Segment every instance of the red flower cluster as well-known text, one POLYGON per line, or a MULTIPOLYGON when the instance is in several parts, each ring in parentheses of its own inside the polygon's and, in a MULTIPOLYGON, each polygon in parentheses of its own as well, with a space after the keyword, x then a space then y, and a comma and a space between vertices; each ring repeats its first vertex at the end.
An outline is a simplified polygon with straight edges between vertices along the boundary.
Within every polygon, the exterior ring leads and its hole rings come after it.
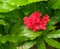
POLYGON ((37 31, 41 29, 46 30, 46 26, 48 22, 50 19, 50 18, 47 14, 43 17, 40 17, 43 15, 39 12, 34 12, 28 17, 24 17, 23 21, 24 19, 24 24, 30 29, 34 31, 37 31))

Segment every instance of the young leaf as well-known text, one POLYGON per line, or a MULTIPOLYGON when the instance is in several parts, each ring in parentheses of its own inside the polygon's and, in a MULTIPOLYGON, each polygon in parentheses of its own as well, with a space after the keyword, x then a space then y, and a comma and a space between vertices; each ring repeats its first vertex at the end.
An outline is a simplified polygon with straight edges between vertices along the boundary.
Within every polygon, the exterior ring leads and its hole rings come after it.
POLYGON ((49 43, 47 44, 49 45, 56 48, 60 48, 60 43, 57 41, 53 39, 45 38, 43 39, 47 42, 45 43, 49 43))
POLYGON ((60 30, 55 31, 51 32, 47 35, 47 38, 60 38, 60 30))
POLYGON ((35 46, 33 45, 37 43, 35 41, 31 41, 29 42, 25 42, 23 45, 23 49, 28 49, 32 47, 33 46, 35 46))
POLYGON ((37 48, 40 49, 46 49, 46 47, 44 41, 39 41, 41 42, 37 43, 37 48))
POLYGON ((44 32, 40 31, 35 32, 29 29, 25 26, 22 26, 19 31, 19 35, 22 36, 28 37, 31 41, 32 40, 39 36, 44 32))

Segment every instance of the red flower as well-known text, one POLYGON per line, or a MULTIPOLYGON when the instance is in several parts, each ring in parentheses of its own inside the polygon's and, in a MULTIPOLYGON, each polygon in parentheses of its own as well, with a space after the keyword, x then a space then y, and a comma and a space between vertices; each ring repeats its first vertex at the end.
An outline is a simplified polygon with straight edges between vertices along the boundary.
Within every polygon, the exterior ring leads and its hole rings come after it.
POLYGON ((30 29, 34 31, 37 31, 41 29, 46 30, 46 26, 48 22, 50 19, 50 17, 46 14, 45 16, 41 17, 43 15, 39 12, 34 12, 28 17, 24 17, 23 21, 24 19, 24 24, 30 29))

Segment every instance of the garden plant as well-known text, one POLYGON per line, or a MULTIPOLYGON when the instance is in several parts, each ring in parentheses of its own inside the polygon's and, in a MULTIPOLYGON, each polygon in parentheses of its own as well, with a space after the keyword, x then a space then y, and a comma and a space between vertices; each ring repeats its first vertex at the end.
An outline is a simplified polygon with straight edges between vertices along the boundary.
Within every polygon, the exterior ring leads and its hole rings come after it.
POLYGON ((0 0, 0 49, 60 49, 60 0, 0 0))

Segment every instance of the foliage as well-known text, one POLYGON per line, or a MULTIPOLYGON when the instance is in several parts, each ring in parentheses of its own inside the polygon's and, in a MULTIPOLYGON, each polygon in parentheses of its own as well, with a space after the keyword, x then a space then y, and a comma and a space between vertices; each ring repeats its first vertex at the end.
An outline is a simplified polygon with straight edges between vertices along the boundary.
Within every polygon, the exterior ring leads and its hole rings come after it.
POLYGON ((33 1, 29 0, 16 0, 18 1, 14 0, 0 0, 0 12, 8 12, 13 10, 14 9, 19 8, 17 7, 29 4, 33 2, 42 1, 47 1, 45 0, 31 0, 33 1))
POLYGON ((20 43, 20 47, 22 44, 23 48, 24 49, 29 49, 33 46, 36 45, 37 47, 37 49, 46 49, 46 43, 51 46, 56 48, 60 49, 60 45, 59 47, 60 43, 59 40, 56 39, 60 38, 60 29, 58 29, 56 28, 60 26, 60 25, 58 26, 57 26, 60 21, 60 0, 56 1, 58 0, 16 0, 18 1, 14 0, 0 0, 0 47, 1 49, 5 49, 9 48, 12 49, 16 49, 16 48, 20 43), (32 11, 33 13, 34 11, 38 11, 42 13, 43 17, 46 13, 47 14, 50 16, 50 20, 48 24, 47 25, 47 29, 45 30, 40 30, 36 32, 33 31, 29 29, 24 25, 23 20, 24 16, 28 16, 31 15, 32 11))

